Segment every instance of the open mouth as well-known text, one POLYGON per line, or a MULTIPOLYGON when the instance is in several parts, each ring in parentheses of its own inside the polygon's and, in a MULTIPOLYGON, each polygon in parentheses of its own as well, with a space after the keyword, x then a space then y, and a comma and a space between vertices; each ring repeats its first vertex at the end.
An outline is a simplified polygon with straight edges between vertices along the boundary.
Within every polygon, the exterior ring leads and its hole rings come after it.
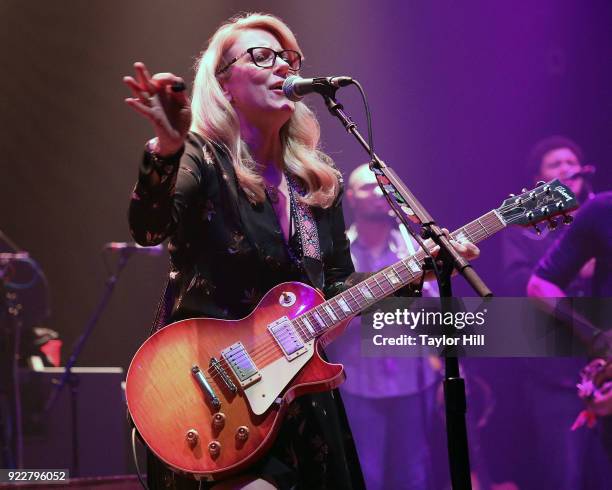
POLYGON ((279 82, 277 82, 270 86, 270 90, 282 90, 283 84, 283 82, 281 81, 279 82))

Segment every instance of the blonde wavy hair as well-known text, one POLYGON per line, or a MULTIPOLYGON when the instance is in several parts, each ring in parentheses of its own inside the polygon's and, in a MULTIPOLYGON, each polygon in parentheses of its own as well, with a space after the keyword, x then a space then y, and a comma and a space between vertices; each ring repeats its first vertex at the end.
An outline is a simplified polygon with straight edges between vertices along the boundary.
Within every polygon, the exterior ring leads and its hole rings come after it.
MULTIPOLYGON (((196 73, 191 106, 193 116, 191 130, 205 138, 224 147, 230 155, 240 186, 252 202, 263 202, 265 198, 265 186, 256 163, 250 154, 247 145, 241 140, 239 119, 234 109, 224 95, 219 79, 218 70, 227 62, 224 58, 241 31, 252 29, 263 29, 276 37, 284 49, 291 49, 301 52, 294 35, 285 23, 273 15, 258 13, 245 13, 231 18, 219 27, 209 40, 208 47, 200 54, 195 66, 196 73)), ((332 205, 339 192, 341 177, 329 157, 319 149, 320 127, 315 115, 303 102, 297 102, 291 118, 282 128, 280 134, 282 144, 285 170, 300 180, 306 192, 300 199, 308 205, 326 208, 332 205)))

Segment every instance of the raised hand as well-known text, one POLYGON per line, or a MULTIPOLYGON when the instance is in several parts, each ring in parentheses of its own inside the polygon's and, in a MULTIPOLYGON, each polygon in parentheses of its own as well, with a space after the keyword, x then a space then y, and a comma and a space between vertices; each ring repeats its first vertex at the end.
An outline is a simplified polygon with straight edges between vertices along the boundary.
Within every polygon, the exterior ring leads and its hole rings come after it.
POLYGON ((123 78, 124 83, 129 87, 133 96, 124 101, 137 112, 145 117, 151 122, 157 138, 157 146, 155 150, 161 157, 173 155, 181 149, 191 124, 191 115, 190 102, 184 90, 185 85, 183 79, 170 73, 159 73, 151 76, 145 65, 139 61, 134 64, 135 77, 127 76, 123 78))

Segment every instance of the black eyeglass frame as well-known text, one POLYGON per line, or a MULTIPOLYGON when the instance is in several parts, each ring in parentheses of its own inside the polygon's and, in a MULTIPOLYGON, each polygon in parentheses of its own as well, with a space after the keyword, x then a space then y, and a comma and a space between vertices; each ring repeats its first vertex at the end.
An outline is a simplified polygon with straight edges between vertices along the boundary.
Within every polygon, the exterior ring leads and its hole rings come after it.
POLYGON ((296 73, 301 68, 302 56, 298 51, 287 49, 276 51, 271 48, 263 46, 256 46, 247 49, 245 52, 235 57, 221 69, 216 72, 217 75, 221 74, 227 71, 231 65, 232 65, 245 55, 249 54, 253 63, 260 68, 270 68, 274 67, 278 56, 289 65, 289 70, 296 73), (260 65, 255 59, 253 52, 258 49, 265 49, 270 51, 275 55, 270 65, 264 66, 260 65), (293 68, 288 60, 280 56, 284 53, 294 53, 297 57, 298 68, 293 68))

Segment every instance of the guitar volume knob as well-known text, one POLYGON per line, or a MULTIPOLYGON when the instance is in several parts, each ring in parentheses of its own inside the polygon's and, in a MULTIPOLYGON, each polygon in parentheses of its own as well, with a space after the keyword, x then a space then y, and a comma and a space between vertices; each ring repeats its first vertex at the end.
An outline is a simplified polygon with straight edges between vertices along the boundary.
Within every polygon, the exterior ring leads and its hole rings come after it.
POLYGON ((240 426, 236 431, 236 437, 239 441, 243 442, 247 440, 249 436, 249 431, 248 427, 244 426, 240 426))
POLYGON ((197 430, 193 429, 189 429, 186 433, 185 438, 188 444, 191 448, 195 447, 198 443, 199 439, 199 434, 197 430))
POLYGON ((208 444, 208 448, 210 456, 214 459, 218 457, 221 451, 221 445, 218 441, 214 440, 208 444))
POLYGON ((213 415, 212 424, 214 429, 219 431, 220 430, 225 426, 226 418, 225 414, 221 412, 218 412, 213 415))

